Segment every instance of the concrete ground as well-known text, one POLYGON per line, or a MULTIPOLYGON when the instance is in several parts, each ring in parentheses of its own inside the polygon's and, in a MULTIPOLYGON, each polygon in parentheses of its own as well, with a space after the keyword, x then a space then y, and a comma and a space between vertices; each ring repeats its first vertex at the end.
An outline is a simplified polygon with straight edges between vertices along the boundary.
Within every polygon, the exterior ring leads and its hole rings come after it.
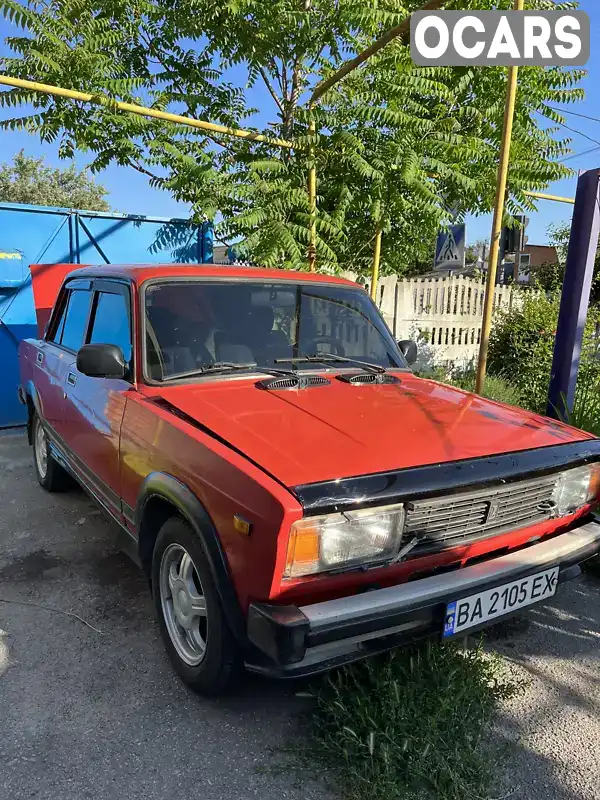
MULTIPOLYGON (((180 796, 226 800, 320 800, 331 796, 324 787, 283 769, 280 748, 293 746, 304 701, 295 695, 298 687, 248 678, 232 697, 210 701, 193 695, 176 678, 164 656, 143 575, 111 546, 116 530, 80 490, 53 496, 44 493, 35 480, 31 453, 22 434, 0 435, 0 601, 0 623, 0 800, 86 800, 158 800, 180 796), (32 603, 77 614, 97 631, 69 615, 35 607, 32 603)), ((498 722, 498 735, 511 745, 505 760, 506 783, 494 793, 520 800, 596 800, 600 795, 600 579, 583 578, 561 589, 554 605, 536 610, 494 634, 492 645, 509 659, 513 672, 528 682, 524 695, 506 704, 498 722)))

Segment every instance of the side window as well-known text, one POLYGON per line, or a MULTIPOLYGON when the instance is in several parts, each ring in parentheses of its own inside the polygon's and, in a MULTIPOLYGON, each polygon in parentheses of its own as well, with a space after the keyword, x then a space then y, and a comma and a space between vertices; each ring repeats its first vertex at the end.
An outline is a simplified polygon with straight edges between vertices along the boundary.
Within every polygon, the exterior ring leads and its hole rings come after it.
POLYGON ((56 343, 76 352, 83 343, 87 325, 91 296, 91 291, 82 289, 74 289, 70 291, 65 310, 54 335, 53 339, 56 343))
POLYGON ((49 341, 60 344, 64 328, 70 292, 68 290, 62 299, 61 306, 58 318, 54 326, 54 330, 53 334, 47 337, 49 341))
POLYGON ((117 345, 122 349, 126 363, 131 366, 132 350, 132 342, 128 299, 124 293, 113 293, 101 291, 96 294, 95 308, 89 343, 117 345))

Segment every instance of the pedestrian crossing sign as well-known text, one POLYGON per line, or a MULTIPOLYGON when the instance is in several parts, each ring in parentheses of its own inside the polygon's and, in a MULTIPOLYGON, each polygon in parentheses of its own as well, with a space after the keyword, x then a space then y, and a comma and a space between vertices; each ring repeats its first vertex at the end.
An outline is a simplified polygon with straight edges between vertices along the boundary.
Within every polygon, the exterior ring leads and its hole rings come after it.
POLYGON ((434 269, 438 270, 451 269, 463 269, 465 265, 465 245, 466 227, 463 223, 462 225, 453 225, 439 232, 437 239, 435 256, 434 269))

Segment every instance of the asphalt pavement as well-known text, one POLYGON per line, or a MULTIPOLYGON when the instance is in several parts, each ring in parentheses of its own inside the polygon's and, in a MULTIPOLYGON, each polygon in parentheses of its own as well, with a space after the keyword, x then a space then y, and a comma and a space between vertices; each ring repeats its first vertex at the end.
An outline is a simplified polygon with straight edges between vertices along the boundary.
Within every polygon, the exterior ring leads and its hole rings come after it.
POLYGON ((506 658, 514 679, 522 682, 525 691, 504 705, 497 723, 498 735, 507 748, 504 760, 504 784, 496 794, 511 800, 598 800, 600 796, 600 573, 585 572, 580 578, 561 586, 550 604, 533 608, 517 620, 489 631, 487 643, 506 658))
POLYGON ((161 645, 145 578, 138 568, 112 546, 117 529, 79 489, 49 496, 35 480, 31 451, 23 434, 0 436, 0 599, 0 625, 0 800, 164 800, 171 797, 219 800, 321 800, 329 795, 323 785, 288 769, 285 748, 293 748, 301 729, 300 715, 308 701, 296 696, 297 687, 250 677, 229 697, 212 701, 196 696, 172 672, 161 645))
MULTIPOLYGON (((298 686, 247 677, 230 697, 206 700, 188 691, 173 673, 162 650, 144 575, 112 546, 117 531, 81 490, 50 496, 38 486, 25 436, 0 434, 0 800, 122 800, 163 800, 169 797, 209 798, 213 800, 322 800, 335 796, 321 783, 290 769, 285 754, 302 734, 300 716, 308 701, 297 696, 298 686)), ((496 795, 522 800, 600 800, 600 578, 584 577, 562 588, 551 606, 532 610, 512 625, 497 630, 490 644, 506 657, 514 674, 528 683, 523 695, 505 705, 495 727, 497 737, 508 744, 496 795)))

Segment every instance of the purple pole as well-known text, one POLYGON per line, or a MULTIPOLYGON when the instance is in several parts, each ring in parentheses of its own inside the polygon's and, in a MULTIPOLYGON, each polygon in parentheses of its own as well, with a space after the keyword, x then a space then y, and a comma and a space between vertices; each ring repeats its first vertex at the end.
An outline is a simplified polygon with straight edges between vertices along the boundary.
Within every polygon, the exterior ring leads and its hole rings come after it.
POLYGON ((547 411, 548 416, 564 419, 573 407, 580 358, 600 229, 600 168, 582 172, 578 181, 565 272, 553 357, 547 411))

